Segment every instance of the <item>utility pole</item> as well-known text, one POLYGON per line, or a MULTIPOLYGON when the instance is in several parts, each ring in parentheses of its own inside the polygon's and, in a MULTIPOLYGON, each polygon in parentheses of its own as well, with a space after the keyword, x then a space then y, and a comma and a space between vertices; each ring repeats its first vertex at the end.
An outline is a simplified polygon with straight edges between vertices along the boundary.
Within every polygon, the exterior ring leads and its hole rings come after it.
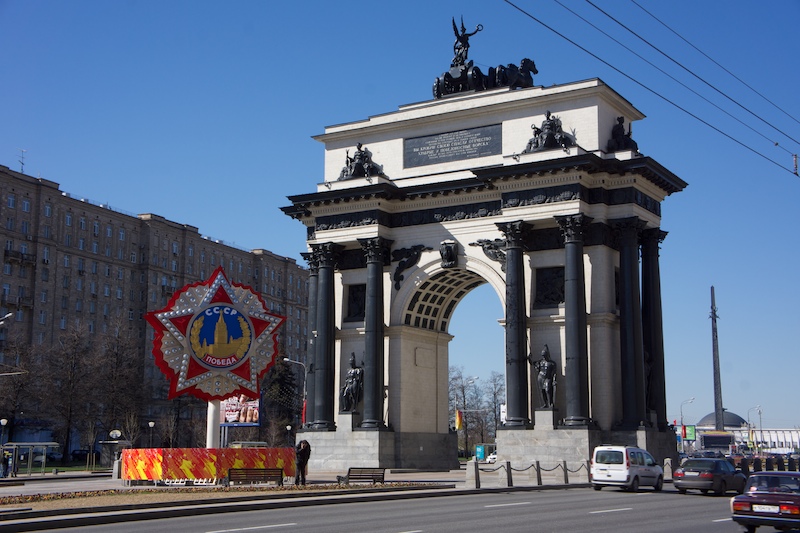
POLYGON ((718 431, 724 431, 724 412, 722 400, 721 383, 717 326, 717 310, 715 302, 715 294, 714 287, 711 285, 711 312, 710 317, 712 320, 712 334, 713 366, 714 397, 715 411, 715 429, 718 431))

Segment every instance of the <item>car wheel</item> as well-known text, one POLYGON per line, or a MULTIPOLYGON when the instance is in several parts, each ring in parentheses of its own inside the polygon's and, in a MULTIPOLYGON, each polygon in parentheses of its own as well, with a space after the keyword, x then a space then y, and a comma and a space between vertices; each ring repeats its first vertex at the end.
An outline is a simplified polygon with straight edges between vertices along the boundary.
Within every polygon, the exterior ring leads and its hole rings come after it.
POLYGON ((639 491, 639 481, 638 477, 635 477, 632 482, 629 489, 630 491, 635 493, 639 491))
POLYGON ((596 491, 600 491, 602 488, 602 486, 598 485, 593 485, 593 489, 596 491))
POLYGON ((663 486, 663 478, 660 476, 659 476, 655 485, 654 484, 654 489, 656 492, 660 492, 662 490, 663 486))
POLYGON ((727 491, 727 487, 725 481, 720 481, 718 488, 714 492, 715 495, 719 496, 724 495, 727 491))
POLYGON ((745 528, 746 533, 755 533, 757 526, 751 525, 746 525, 745 528))

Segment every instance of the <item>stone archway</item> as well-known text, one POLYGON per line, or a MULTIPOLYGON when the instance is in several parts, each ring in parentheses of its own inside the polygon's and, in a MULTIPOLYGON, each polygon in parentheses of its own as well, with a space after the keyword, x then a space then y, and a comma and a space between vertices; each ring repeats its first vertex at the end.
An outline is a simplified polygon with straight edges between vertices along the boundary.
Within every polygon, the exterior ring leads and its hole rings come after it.
POLYGON ((675 441, 666 421, 658 248, 666 233, 660 230, 661 201, 687 185, 659 164, 633 150, 605 153, 615 117, 644 118, 637 110, 597 79, 570 85, 514 91, 489 91, 412 106, 364 121, 330 127, 318 139, 326 144, 325 178, 314 193, 290 197, 293 205, 283 210, 308 226, 311 315, 309 399, 310 417, 304 436, 313 445, 312 468, 343 469, 353 465, 441 469, 455 464, 455 435, 450 433, 447 386, 449 322, 459 301, 477 285, 489 282, 504 304, 507 421, 498 439, 500 459, 526 460, 545 449, 571 450, 557 460, 584 460, 594 443, 611 440, 648 446, 660 458, 668 457, 675 441), (535 381, 528 355, 547 344, 559 371, 555 407, 540 409, 530 388, 535 381), (581 126, 575 147, 526 152, 527 130, 543 118, 581 126), (351 355, 363 372, 363 397, 354 410, 340 411, 338 398, 351 355), (353 146, 369 151, 375 174, 352 177, 339 171, 353 146))

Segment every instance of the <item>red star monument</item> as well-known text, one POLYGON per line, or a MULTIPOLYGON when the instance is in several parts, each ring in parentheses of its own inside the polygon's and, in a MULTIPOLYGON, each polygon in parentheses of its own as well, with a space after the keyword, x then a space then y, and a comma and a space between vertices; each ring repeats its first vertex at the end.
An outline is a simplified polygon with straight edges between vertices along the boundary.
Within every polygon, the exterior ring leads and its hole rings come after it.
POLYGON ((187 285, 171 298, 166 308, 148 313, 145 317, 155 330, 153 354, 158 367, 171 382, 168 400, 183 394, 189 394, 208 402, 240 395, 258 399, 260 381, 277 358, 277 331, 286 318, 270 313, 260 295, 247 286, 229 282, 220 266, 206 281, 187 285))

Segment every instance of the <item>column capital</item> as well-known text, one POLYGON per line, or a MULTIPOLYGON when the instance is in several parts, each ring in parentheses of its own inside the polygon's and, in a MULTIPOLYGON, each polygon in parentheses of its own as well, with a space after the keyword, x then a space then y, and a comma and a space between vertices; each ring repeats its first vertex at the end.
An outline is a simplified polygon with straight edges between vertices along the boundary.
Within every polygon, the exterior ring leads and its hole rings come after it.
POLYGON ((325 242, 327 243, 311 244, 312 251, 319 267, 326 267, 330 268, 334 267, 340 255, 344 248, 344 246, 331 242, 325 242))
POLYGON ((525 238, 532 229, 534 225, 521 220, 501 223, 496 223, 496 225, 503 234, 506 240, 506 248, 521 248, 524 246, 525 238))
POLYGON ((317 258, 313 252, 304 252, 300 254, 303 259, 308 263, 309 269, 309 275, 317 275, 319 266, 317 258))
POLYGON ((390 250, 391 244, 395 241, 380 237, 376 237, 363 239, 357 239, 363 250, 366 258, 367 263, 380 263, 384 266, 389 265, 391 261, 390 256, 390 250))
POLYGON ((578 242, 583 242, 583 233, 586 228, 591 222, 594 219, 582 213, 572 215, 556 216, 554 217, 558 224, 562 232, 562 236, 564 237, 565 243, 578 242))
POLYGON ((664 231, 660 228, 652 228, 650 229, 646 229, 641 232, 641 238, 642 242, 650 241, 651 242, 659 243, 663 242, 669 232, 664 231))

